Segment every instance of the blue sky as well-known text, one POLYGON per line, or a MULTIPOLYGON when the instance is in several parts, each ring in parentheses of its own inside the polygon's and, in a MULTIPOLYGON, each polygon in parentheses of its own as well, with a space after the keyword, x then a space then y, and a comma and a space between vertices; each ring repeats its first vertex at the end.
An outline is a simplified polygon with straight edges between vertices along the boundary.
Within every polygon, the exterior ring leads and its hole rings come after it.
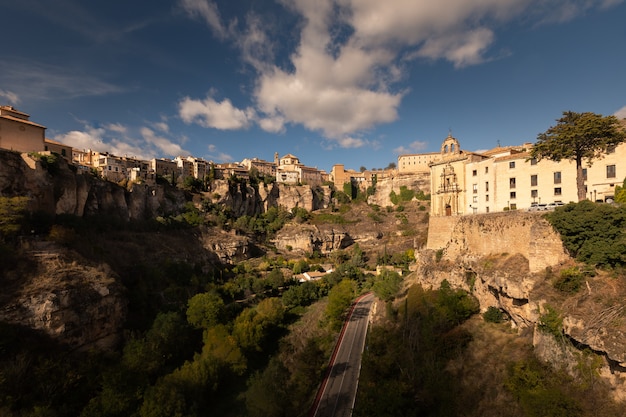
POLYGON ((230 162, 255 157, 272 161, 274 152, 296 154, 304 164, 329 171, 338 162, 349 168, 384 168, 401 153, 436 152, 450 130, 464 149, 472 151, 533 141, 567 110, 626 117, 626 3, 622 0, 309 0, 165 0, 137 1, 23 0, 3 3, 0 19, 3 40, 0 55, 0 104, 9 104, 31 115, 31 120, 47 126, 47 137, 78 147, 144 158, 192 155, 217 162, 230 162))

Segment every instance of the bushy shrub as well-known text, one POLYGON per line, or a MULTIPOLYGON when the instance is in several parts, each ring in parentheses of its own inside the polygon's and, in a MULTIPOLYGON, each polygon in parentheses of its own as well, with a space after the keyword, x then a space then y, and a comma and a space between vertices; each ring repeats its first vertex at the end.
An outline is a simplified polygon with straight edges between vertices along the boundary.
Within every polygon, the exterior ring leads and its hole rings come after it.
POLYGON ((505 320, 505 316, 503 312, 498 308, 493 306, 490 306, 482 315, 483 319, 487 322, 496 323, 501 323, 505 320))
POLYGON ((560 291, 568 293, 575 293, 579 291, 582 285, 584 279, 584 275, 578 267, 570 267, 572 268, 567 268, 561 271, 558 279, 554 282, 554 287, 560 291))
POLYGON ((585 200, 575 204, 571 203, 558 210, 550 213, 546 216, 548 220, 559 233, 564 244, 570 254, 578 260, 590 265, 602 267, 616 267, 626 265, 626 207, 595 203, 585 200))
POLYGON ((552 334, 559 341, 562 337, 563 320, 562 317, 557 310, 547 304, 545 308, 545 313, 541 315, 539 319, 538 328, 545 333, 552 334))

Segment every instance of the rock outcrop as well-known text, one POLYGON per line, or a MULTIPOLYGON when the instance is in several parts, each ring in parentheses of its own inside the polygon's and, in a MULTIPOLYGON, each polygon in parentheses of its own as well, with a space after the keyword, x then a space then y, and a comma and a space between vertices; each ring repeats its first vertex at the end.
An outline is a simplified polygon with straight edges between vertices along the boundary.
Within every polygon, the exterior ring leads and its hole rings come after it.
POLYGON ((40 160, 28 155, 0 149, 0 196, 29 196, 29 211, 40 212, 56 215, 66 214, 80 216, 103 215, 115 217, 124 220, 144 220, 167 214, 179 213, 183 208, 186 200, 183 191, 165 185, 150 186, 143 184, 131 184, 129 188, 97 178, 88 173, 76 173, 62 158, 52 167, 45 167, 40 160))
POLYGON ((362 227, 354 226, 320 225, 322 226, 295 224, 289 224, 282 228, 277 234, 273 242, 279 250, 304 254, 316 251, 325 254, 331 253, 332 251, 344 249, 356 243, 364 246, 371 245, 383 237, 382 232, 376 229, 368 230, 362 227))
POLYGON ((414 173, 412 174, 397 174, 389 178, 381 179, 377 181, 374 194, 368 197, 368 203, 377 205, 383 207, 391 206, 395 205, 391 201, 391 193, 392 191, 399 195, 401 187, 405 187, 410 190, 417 191, 423 191, 425 195, 430 193, 430 173, 414 173))
MULTIPOLYGON (((512 326, 521 330, 528 329, 535 333, 534 342, 536 354, 547 362, 560 364, 573 370, 586 347, 606 359, 600 373, 614 386, 616 399, 626 399, 626 323, 625 310, 626 286, 616 282, 610 277, 597 277, 586 281, 586 287, 576 294, 567 296, 559 293, 552 287, 553 271, 574 264, 565 252, 557 234, 542 216, 519 213, 498 214, 441 219, 441 229, 448 234, 448 242, 443 247, 420 250, 416 254, 416 270, 411 281, 436 288, 444 280, 471 293, 479 300, 482 312, 493 306, 505 312, 512 326), (571 344, 555 343, 553 337, 538 333, 538 326, 548 306, 559 312, 563 320, 562 334, 571 344)), ((429 231, 439 243, 443 242, 441 231, 429 231)))
POLYGON ((227 180, 214 180, 207 195, 218 203, 231 209, 236 216, 248 215, 253 216, 266 212, 270 207, 283 207, 289 210, 297 207, 312 211, 328 207, 331 201, 331 188, 327 186, 292 185, 277 183, 268 184, 260 183, 254 187, 244 182, 240 183, 233 183, 227 180))
POLYGON ((67 258, 65 250, 49 242, 35 243, 27 253, 30 258, 31 267, 28 274, 5 277, 3 283, 2 308, 0 312, 0 320, 38 330, 74 349, 85 350, 93 348, 108 349, 114 347, 119 339, 122 326, 126 319, 127 305, 124 289, 113 272, 105 265, 91 265, 86 262, 76 262, 76 253, 67 258))

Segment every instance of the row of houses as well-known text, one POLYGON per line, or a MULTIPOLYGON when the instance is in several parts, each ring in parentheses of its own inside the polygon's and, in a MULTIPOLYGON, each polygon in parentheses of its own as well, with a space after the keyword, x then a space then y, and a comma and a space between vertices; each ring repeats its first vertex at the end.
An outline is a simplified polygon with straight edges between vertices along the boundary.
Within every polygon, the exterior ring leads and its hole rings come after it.
MULTIPOLYGON (((539 204, 578 202, 578 190, 576 182, 576 163, 570 160, 554 161, 546 159, 539 160, 531 158, 532 143, 528 143, 518 146, 499 147, 480 153, 461 150, 458 139, 449 135, 443 142, 438 156, 429 162, 431 190, 431 215, 444 216, 486 213, 529 208, 539 204)), ((598 202, 613 202, 615 195, 615 187, 622 184, 626 176, 626 142, 611 149, 599 159, 583 165, 583 179, 587 199, 598 202)))
POLYGON ((114 155, 110 153, 77 149, 45 137, 45 126, 32 122, 29 115, 10 106, 0 106, 0 148, 23 152, 55 153, 61 156, 80 170, 87 171, 95 170, 102 178, 115 182, 125 180, 139 182, 153 183, 159 176, 168 178, 174 181, 189 177, 204 180, 209 176, 218 179, 226 179, 232 176, 247 179, 251 172, 264 176, 270 176, 280 183, 320 185, 331 180, 329 174, 322 170, 302 164, 297 156, 288 154, 280 158, 276 152, 273 161, 265 161, 257 158, 245 159, 240 163, 216 163, 192 156, 179 156, 173 159, 159 158, 144 160, 135 157, 114 155))
MULTIPOLYGON (((528 208, 536 204, 578 201, 575 162, 566 160, 558 162, 545 159, 538 161, 530 158, 531 142, 516 146, 497 147, 484 152, 469 152, 461 149, 459 141, 450 134, 443 141, 439 152, 399 155, 397 169, 353 171, 345 168, 343 164, 335 164, 330 173, 303 165, 297 157, 289 153, 281 158, 275 152, 273 162, 255 158, 245 159, 240 163, 228 163, 218 164, 191 156, 179 156, 173 159, 157 158, 147 161, 131 157, 78 149, 45 138, 45 127, 29 120, 29 115, 8 106, 0 106, 0 148, 11 149, 22 152, 55 152, 82 170, 96 170, 103 178, 117 182, 125 180, 151 183, 158 176, 167 177, 173 180, 191 177, 203 180, 209 176, 217 179, 234 177, 247 178, 252 174, 272 178, 278 183, 318 185, 331 182, 341 191, 346 182, 365 189, 379 181, 399 175, 430 174, 431 215, 439 216, 484 213, 528 208)), ((584 186, 589 199, 593 201, 611 201, 615 194, 615 186, 622 183, 626 174, 626 143, 613 148, 601 159, 583 167, 584 186)))

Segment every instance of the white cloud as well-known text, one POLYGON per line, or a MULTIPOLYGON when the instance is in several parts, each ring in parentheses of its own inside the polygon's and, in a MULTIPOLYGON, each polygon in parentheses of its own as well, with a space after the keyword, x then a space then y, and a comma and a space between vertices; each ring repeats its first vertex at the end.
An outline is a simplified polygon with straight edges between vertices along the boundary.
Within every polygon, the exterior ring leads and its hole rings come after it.
POLYGON ((0 98, 4 98, 7 99, 10 104, 16 105, 20 103, 20 99, 18 95, 15 93, 11 91, 5 90, 0 89, 0 98))
POLYGON ((174 157, 188 153, 184 150, 183 150, 179 144, 173 142, 169 139, 161 136, 157 136, 152 130, 146 127, 140 128, 140 131, 142 136, 146 143, 152 145, 158 149, 160 154, 163 154, 174 157))
POLYGON ((231 41, 240 51, 242 60, 258 71, 253 96, 255 109, 237 109, 227 99, 219 103, 209 97, 205 100, 184 99, 179 105, 180 115, 183 120, 218 129, 244 129, 255 123, 268 132, 283 132, 287 124, 299 124, 310 130, 320 132, 340 147, 375 146, 374 142, 357 139, 359 134, 380 124, 394 122, 398 117, 398 109, 407 91, 398 84, 407 77, 407 60, 423 59, 448 61, 457 69, 490 61, 498 30, 516 18, 530 24, 571 19, 593 8, 605 8, 619 4, 624 0, 444 0, 436 1, 396 0, 278 0, 281 4, 299 17, 293 36, 295 43, 288 60, 276 61, 277 51, 285 45, 272 37, 276 22, 264 21, 261 15, 248 14, 240 30, 237 20, 223 23, 215 2, 210 0, 179 0, 190 15, 201 16, 218 37, 231 41))
POLYGON ((251 108, 244 110, 239 109, 233 106, 230 100, 226 99, 221 102, 217 102, 210 96, 203 100, 196 100, 186 97, 178 103, 179 111, 179 115, 184 122, 189 124, 196 123, 204 127, 225 130, 235 130, 248 128, 251 123, 256 117, 255 111, 251 108))
POLYGON ((112 123, 99 127, 94 127, 84 122, 83 130, 76 130, 54 136, 55 140, 79 149, 106 152, 119 156, 130 156, 146 160, 164 156, 172 157, 190 154, 178 144, 177 140, 157 135, 149 127, 143 127, 133 134, 127 127, 118 123, 112 123))
POLYGON ((337 140, 338 143, 340 147, 345 148, 359 148, 365 146, 368 142, 364 140, 359 138, 347 137, 342 137, 337 140))
POLYGON ((117 123, 112 123, 107 125, 106 124, 106 129, 115 132, 122 134, 126 134, 127 130, 128 131, 127 127, 121 124, 117 123))
POLYGON ((284 126, 285 124, 284 118, 278 116, 276 117, 268 117, 259 119, 258 122, 259 125, 264 131, 272 133, 282 133, 286 130, 284 126))
POLYGON ((156 129, 165 133, 168 133, 169 131, 169 126, 167 123, 163 122, 158 122, 153 124, 156 129))
POLYGON ((224 38, 227 36, 228 32, 227 28, 222 24, 220 14, 215 3, 208 0, 180 0, 180 3, 184 10, 190 15, 194 17, 198 16, 204 20, 207 24, 219 38, 224 38))
POLYGON ((616 117, 619 119, 626 119, 626 105, 615 112, 614 115, 616 117))
POLYGON ((401 146, 393 150, 394 153, 399 155, 403 154, 407 154, 418 153, 423 152, 427 147, 429 143, 422 141, 415 141, 406 146, 401 146))

